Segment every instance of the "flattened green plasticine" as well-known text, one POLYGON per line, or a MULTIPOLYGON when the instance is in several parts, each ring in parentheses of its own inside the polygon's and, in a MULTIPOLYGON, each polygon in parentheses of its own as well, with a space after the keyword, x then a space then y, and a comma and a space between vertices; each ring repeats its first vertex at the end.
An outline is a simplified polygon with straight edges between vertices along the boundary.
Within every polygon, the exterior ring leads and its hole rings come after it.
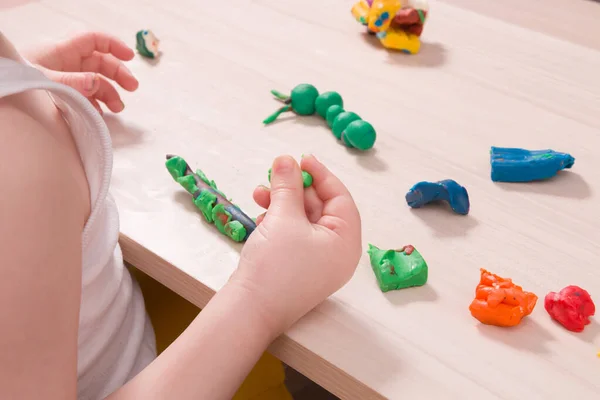
POLYGON ((200 210, 207 221, 211 223, 213 222, 213 207, 217 200, 217 196, 213 193, 208 190, 202 190, 200 194, 194 201, 194 203, 199 210, 200 210))
POLYGON ((238 242, 242 241, 246 234, 246 230, 242 224, 238 221, 231 221, 225 225, 225 234, 235 241, 238 242))
POLYGON ((221 233, 226 234, 225 226, 231 221, 231 215, 225 208, 223 204, 217 204, 212 210, 212 216, 214 223, 217 228, 221 233))
POLYGON ((373 245, 369 244, 369 248, 368 252, 372 268, 379 284, 380 288, 383 292, 405 288, 424 285, 427 281, 428 277, 428 267, 425 261, 418 251, 412 246, 406 246, 400 250, 382 250, 373 245))
POLYGON ((316 99, 315 104, 316 111, 321 117, 326 118, 327 110, 332 106, 336 105, 342 107, 343 107, 343 100, 340 94, 334 91, 331 91, 320 94, 316 99))
POLYGON ((198 186, 196 185, 196 181, 194 177, 192 175, 188 175, 176 179, 177 182, 187 191, 192 194, 199 190, 198 186))
POLYGON ((184 176, 187 164, 181 157, 176 156, 167 160, 165 164, 170 174, 175 181, 179 178, 184 176))

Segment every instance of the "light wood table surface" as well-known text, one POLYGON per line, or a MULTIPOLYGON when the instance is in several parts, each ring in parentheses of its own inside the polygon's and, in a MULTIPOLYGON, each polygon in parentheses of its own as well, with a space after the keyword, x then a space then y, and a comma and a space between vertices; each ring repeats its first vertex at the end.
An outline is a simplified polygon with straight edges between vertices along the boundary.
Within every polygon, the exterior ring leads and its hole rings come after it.
POLYGON ((389 53, 368 37, 350 14, 351 0, 202 0, 52 0, 40 1, 2 0, 0 27, 19 46, 52 41, 84 29, 107 30, 135 45, 135 31, 149 27, 161 40, 162 58, 152 64, 138 57, 128 65, 142 83, 136 94, 125 94, 126 111, 118 117, 106 116, 114 140, 115 156, 112 190, 120 209, 123 252, 130 262, 201 307, 225 283, 237 263, 241 249, 204 222, 186 193, 170 178, 163 163, 166 152, 181 155, 194 167, 200 167, 251 216, 260 213, 250 196, 255 185, 267 183, 267 171, 275 155, 314 153, 342 178, 353 193, 363 217, 363 241, 387 249, 413 243, 429 263, 430 279, 424 287, 383 294, 378 288, 365 253, 351 282, 294 326, 270 348, 276 356, 342 398, 443 399, 600 399, 600 326, 597 319, 581 334, 571 334, 552 321, 543 308, 544 294, 573 283, 585 287, 600 304, 600 158, 600 3, 583 0, 460 0, 432 1, 421 54, 414 56, 389 53), (344 149, 318 117, 290 118, 264 128, 260 121, 279 106, 268 90, 288 91, 302 81, 342 93, 347 107, 375 125, 379 136, 374 150, 362 155, 344 149), (533 314, 513 330, 480 325, 467 311, 482 267, 509 278, 541 297, 533 314), (577 158, 573 169, 550 181, 533 184, 496 184, 490 181, 489 150, 490 146, 546 148, 569 152, 577 158), (468 188, 472 207, 468 217, 453 215, 442 206, 410 211, 403 196, 416 181, 452 178, 468 188))

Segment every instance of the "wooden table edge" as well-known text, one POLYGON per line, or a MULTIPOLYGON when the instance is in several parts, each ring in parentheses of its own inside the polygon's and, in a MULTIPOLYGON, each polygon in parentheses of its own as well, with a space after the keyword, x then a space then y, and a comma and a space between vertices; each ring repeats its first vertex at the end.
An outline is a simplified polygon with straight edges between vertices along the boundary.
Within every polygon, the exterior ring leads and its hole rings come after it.
MULTIPOLYGON (((344 399, 387 399, 368 386, 319 356, 284 334, 273 342, 268 351, 283 362, 337 396, 344 399)), ((204 308, 216 292, 136 242, 124 234, 120 234, 119 241, 123 255, 125 261, 167 287, 200 308, 204 308)))

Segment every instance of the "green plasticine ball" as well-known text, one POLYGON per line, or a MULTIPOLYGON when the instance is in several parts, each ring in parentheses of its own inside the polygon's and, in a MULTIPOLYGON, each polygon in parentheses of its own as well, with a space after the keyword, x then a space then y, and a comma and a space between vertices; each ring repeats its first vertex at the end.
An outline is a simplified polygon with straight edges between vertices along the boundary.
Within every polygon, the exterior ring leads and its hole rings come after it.
POLYGON ((337 139, 341 139, 342 133, 351 122, 362 119, 358 115, 353 112, 342 112, 333 120, 332 129, 333 134, 337 139))
POLYGON ((367 150, 372 148, 376 140, 376 132, 371 124, 363 120, 355 120, 348 125, 342 134, 343 139, 349 143, 353 147, 355 147, 361 150, 367 150))
POLYGON ((339 105, 337 106, 343 107, 343 100, 340 94, 336 92, 331 91, 320 94, 316 99, 315 102, 316 111, 321 117, 326 118, 327 112, 330 107, 334 105, 339 105))
POLYGON ((300 84, 293 89, 291 93, 291 104, 292 108, 297 114, 302 115, 310 115, 314 114, 315 110, 315 102, 319 94, 317 89, 313 86, 309 84, 300 84))
POLYGON ((313 177, 307 172, 306 171, 302 171, 303 187, 306 188, 307 188, 312 185, 313 181, 313 177))
POLYGON ((342 106, 338 105, 332 105, 327 109, 326 116, 326 120, 329 127, 331 128, 333 124, 334 120, 340 113, 344 112, 344 110, 342 106))

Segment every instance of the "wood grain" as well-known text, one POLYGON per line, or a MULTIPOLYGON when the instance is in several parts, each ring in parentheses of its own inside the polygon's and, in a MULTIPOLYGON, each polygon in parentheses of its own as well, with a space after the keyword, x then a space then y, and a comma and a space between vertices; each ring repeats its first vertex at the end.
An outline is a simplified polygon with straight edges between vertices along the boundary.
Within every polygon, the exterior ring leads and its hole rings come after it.
POLYGON ((600 294, 598 227, 600 223, 600 161, 596 155, 600 142, 600 67, 598 5, 594 2, 457 0, 433 1, 431 17, 424 31, 422 53, 413 57, 386 52, 351 19, 348 0, 232 0, 225 2, 134 0, 124 1, 46 0, 1 11, 0 24, 5 34, 20 45, 50 42, 86 28, 110 31, 133 44, 135 31, 150 27, 161 40, 163 55, 156 63, 137 58, 128 65, 142 83, 136 94, 124 94, 127 110, 119 117, 107 116, 115 147, 113 194, 120 208, 125 259, 201 307, 226 281, 238 262, 240 249, 202 221, 187 195, 171 179, 163 164, 166 152, 182 155, 194 167, 200 167, 251 216, 261 211, 250 199, 254 185, 267 183, 266 173, 275 155, 314 153, 347 183, 362 213, 364 242, 392 249, 412 243, 430 264, 430 279, 427 286, 383 294, 379 291, 365 254, 349 284, 296 324, 271 350, 287 363, 342 398, 497 399, 596 399, 600 390, 600 364, 595 354, 600 345, 600 326, 596 319, 581 335, 571 334, 550 320, 540 303, 529 318, 512 330, 479 325, 468 312, 481 266, 508 278, 541 296, 570 284, 582 285, 597 299, 600 294), (300 82, 314 83, 320 90, 339 90, 348 108, 374 124, 379 134, 375 149, 365 155, 349 151, 337 142, 319 117, 286 118, 266 128, 259 123, 279 105, 270 96, 269 89, 289 90, 300 82), (547 182, 532 184, 494 184, 489 177, 489 146, 551 148, 575 155, 575 168, 547 182), (472 207, 469 217, 454 216, 443 206, 410 211, 404 203, 404 193, 417 181, 453 178, 469 189, 472 207))

